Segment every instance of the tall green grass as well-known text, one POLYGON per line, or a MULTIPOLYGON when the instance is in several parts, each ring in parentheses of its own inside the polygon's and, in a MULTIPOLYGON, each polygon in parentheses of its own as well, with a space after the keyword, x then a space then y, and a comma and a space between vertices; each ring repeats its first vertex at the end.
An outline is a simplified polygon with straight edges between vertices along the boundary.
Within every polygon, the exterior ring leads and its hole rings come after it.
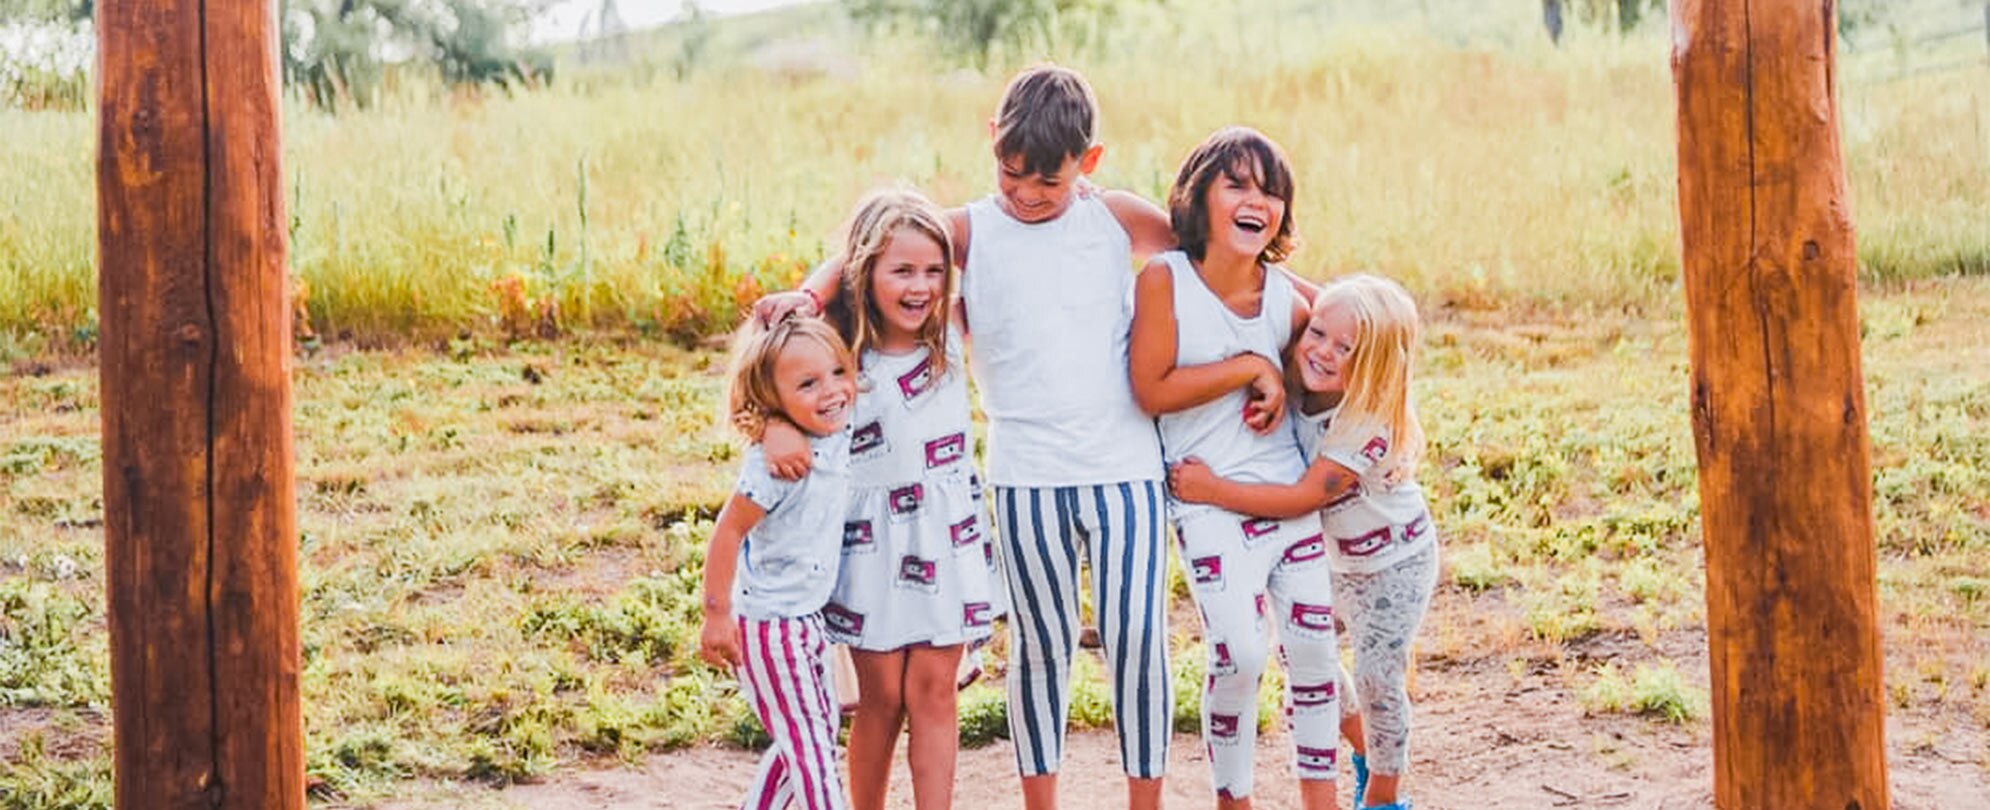
MULTIPOLYGON (((989 192, 993 181, 984 123, 1019 55, 981 75, 911 39, 864 39, 814 12, 805 48, 756 23, 755 48, 708 60, 686 78, 592 67, 548 92, 470 99, 411 89, 374 110, 331 117, 292 104, 285 126, 293 269, 318 332, 359 337, 427 336, 540 322, 670 333, 687 340, 731 326, 740 301, 792 280, 823 253, 851 202, 876 184, 910 183, 951 204, 989 192)), ((1526 15, 1508 9, 1439 23, 1393 24, 1267 1, 1275 16, 1175 4, 1131 7, 1112 31, 1085 48, 1049 51, 1091 77, 1103 105, 1101 183, 1161 197, 1182 154, 1215 127, 1253 124, 1286 146, 1299 173, 1297 269, 1318 276, 1364 267, 1397 276, 1428 298, 1476 307, 1526 303, 1637 305, 1671 293, 1678 270, 1672 103, 1666 44, 1657 28, 1626 39, 1576 33, 1553 49, 1526 15)), ((1990 270, 1990 90, 1978 69, 1879 82, 1852 76, 1841 90, 1845 141, 1864 270, 1875 281, 1990 270)), ((14 333, 1 347, 91 338, 95 316, 92 121, 86 113, 0 113, 0 333, 14 333)))

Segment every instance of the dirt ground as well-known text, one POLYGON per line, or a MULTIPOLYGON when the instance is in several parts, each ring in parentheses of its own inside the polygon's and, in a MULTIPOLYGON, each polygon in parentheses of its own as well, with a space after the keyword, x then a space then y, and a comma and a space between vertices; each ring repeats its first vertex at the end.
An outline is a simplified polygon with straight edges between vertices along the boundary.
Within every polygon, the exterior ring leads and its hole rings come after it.
MULTIPOLYGON (((1407 794, 1420 810, 1577 807, 1694 810, 1713 808, 1710 727, 1705 720, 1680 725, 1636 716, 1587 714, 1565 684, 1568 668, 1614 659, 1622 666, 1650 652, 1634 638, 1603 636, 1572 644, 1565 662, 1538 661, 1519 672, 1498 656, 1422 660, 1413 690, 1417 721, 1407 794)), ((711 810, 735 807, 755 769, 756 753, 727 748, 703 747, 651 757, 635 766, 606 762, 568 768, 541 782, 502 789, 444 784, 425 784, 387 807, 396 810, 438 810, 443 807, 635 810, 642 807, 711 810)), ((1990 743, 1962 709, 1935 704, 1891 712, 1887 737, 1894 808, 1901 810, 1990 809, 1990 743)), ((1066 808, 1124 808, 1115 738, 1107 731, 1073 733, 1060 779, 1066 808)), ((954 806, 979 810, 1021 808, 1010 744, 1004 742, 961 753, 954 806)), ((1177 734, 1171 752, 1166 805, 1180 808, 1210 806, 1207 763, 1196 737, 1177 734)), ((1290 772, 1288 739, 1276 728, 1260 738, 1255 803, 1260 808, 1297 808, 1297 789, 1290 772)), ((1704 637, 1695 631, 1669 634, 1658 650, 1705 682, 1704 637)), ((913 807, 901 746, 889 803, 893 809, 913 807)), ((1350 778, 1344 775, 1341 802, 1347 808, 1350 778)))

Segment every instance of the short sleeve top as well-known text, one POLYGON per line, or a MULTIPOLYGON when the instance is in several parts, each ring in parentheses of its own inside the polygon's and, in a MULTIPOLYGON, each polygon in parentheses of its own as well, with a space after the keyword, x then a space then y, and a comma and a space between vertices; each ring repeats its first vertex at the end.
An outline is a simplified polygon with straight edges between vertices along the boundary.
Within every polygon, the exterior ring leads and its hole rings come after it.
POLYGON ((837 578, 841 556, 842 526, 850 486, 849 431, 845 429, 828 436, 811 438, 813 467, 800 481, 788 482, 773 478, 762 450, 757 444, 746 451, 735 490, 767 511, 762 520, 750 530, 741 548, 733 596, 734 612, 743 617, 760 620, 800 617, 818 612, 827 602, 837 578))
POLYGON ((1344 434, 1327 443, 1327 429, 1337 413, 1337 409, 1313 415, 1296 414, 1294 419, 1307 459, 1331 460, 1357 475, 1358 483, 1349 493, 1324 507, 1320 512, 1323 532, 1332 543, 1332 563, 1336 569, 1352 572, 1377 572, 1410 555, 1437 539, 1421 487, 1412 479, 1390 485, 1378 466, 1390 448, 1390 430, 1380 425, 1344 434))

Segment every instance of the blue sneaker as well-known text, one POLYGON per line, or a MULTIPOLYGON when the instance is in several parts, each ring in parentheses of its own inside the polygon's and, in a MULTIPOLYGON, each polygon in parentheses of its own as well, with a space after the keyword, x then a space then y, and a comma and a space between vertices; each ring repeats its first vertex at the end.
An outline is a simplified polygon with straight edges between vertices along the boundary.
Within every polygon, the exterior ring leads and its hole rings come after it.
POLYGON ((1375 805, 1363 807, 1357 802, 1356 807, 1362 810, 1412 810, 1412 802, 1406 798, 1398 802, 1386 805, 1375 805))
POLYGON ((1353 808, 1361 808, 1369 778, 1369 773, 1364 754, 1356 752, 1352 754, 1351 758, 1354 774, 1353 808))

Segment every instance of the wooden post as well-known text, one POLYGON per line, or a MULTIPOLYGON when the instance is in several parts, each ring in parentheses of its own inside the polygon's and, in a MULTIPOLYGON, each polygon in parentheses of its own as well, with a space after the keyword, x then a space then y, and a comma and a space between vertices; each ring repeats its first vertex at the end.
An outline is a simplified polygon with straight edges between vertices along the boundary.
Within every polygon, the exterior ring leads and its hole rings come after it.
POLYGON ((1693 375, 1692 401, 1706 552, 1716 803, 1730 810, 1761 808, 1888 809, 1881 654, 1876 611, 1875 548, 1856 294, 1856 256, 1838 135, 1833 4, 1784 0, 1675 0, 1673 11, 1683 263, 1693 375))
POLYGON ((285 301, 286 223, 281 187, 276 15, 273 0, 100 0, 97 14, 100 61, 98 169, 104 495, 117 806, 122 808, 285 809, 304 805, 297 566, 289 374, 290 313, 285 301))

